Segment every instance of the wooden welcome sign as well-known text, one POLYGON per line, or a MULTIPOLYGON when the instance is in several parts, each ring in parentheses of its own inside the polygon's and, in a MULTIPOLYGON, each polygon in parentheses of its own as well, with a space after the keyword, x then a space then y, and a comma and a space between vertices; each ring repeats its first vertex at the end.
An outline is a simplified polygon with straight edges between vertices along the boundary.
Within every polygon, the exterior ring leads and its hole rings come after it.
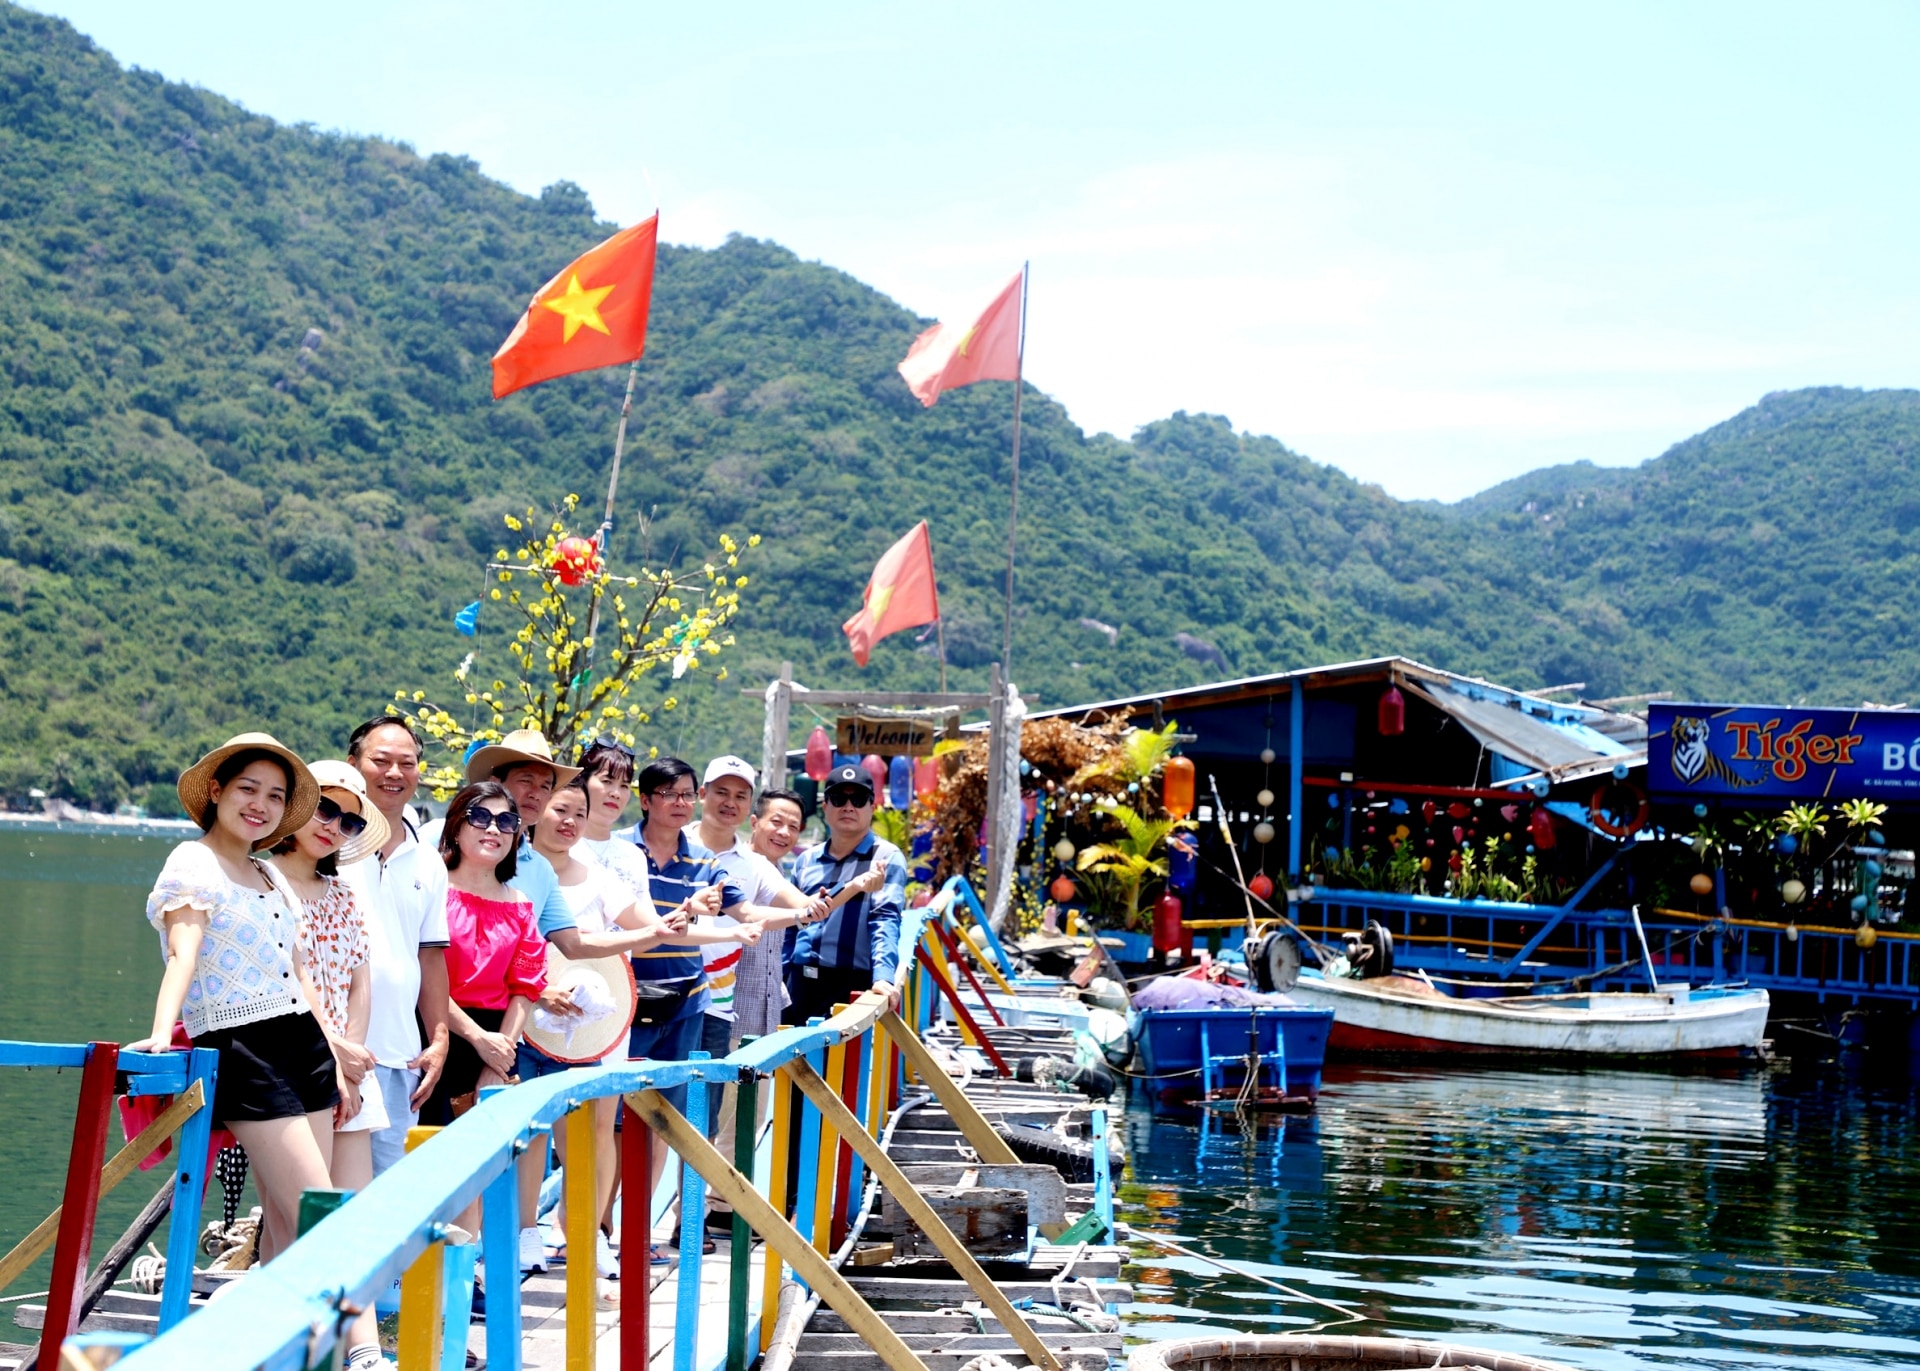
POLYGON ((927 755, 932 752, 936 735, 934 721, 922 719, 852 715, 838 717, 836 747, 840 753, 852 755, 927 755))

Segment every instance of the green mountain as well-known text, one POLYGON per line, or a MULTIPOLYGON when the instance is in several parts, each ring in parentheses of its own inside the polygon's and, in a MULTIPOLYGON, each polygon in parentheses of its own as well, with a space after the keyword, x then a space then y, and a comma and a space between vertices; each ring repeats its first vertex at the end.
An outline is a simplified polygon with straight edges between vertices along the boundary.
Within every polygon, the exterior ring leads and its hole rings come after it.
MULTIPOLYGON (((95 804, 166 799, 179 766, 232 731, 259 726, 319 755, 401 686, 436 688, 471 647, 484 674, 502 674, 505 620, 489 609, 478 641, 456 636, 451 615, 485 588, 480 564, 502 544, 501 515, 576 492, 598 507, 624 376, 618 369, 559 381, 493 403, 487 361, 539 282, 612 229, 567 182, 528 198, 484 178, 471 161, 273 123, 206 92, 123 67, 63 23, 0 3, 0 796, 18 799, 36 785, 95 804)), ((1909 450, 1920 429, 1920 394, 1821 390, 1778 396, 1634 471, 1552 468, 1452 507, 1400 502, 1215 416, 1175 414, 1124 440, 1084 434, 1059 405, 1028 391, 1014 677, 1050 704, 1394 650, 1523 685, 1585 680, 1592 696, 1638 690, 1838 701, 1908 699, 1920 651, 1905 605, 1920 488, 1909 450)), ((802 681, 926 689, 938 680, 931 640, 887 639, 862 673, 839 634, 878 552, 921 516, 932 521, 954 681, 977 685, 999 650, 1010 424, 1006 386, 971 387, 923 412, 893 370, 924 321, 846 275, 764 242, 737 238, 712 251, 663 247, 622 482, 612 561, 699 562, 722 530, 760 533, 727 680, 687 688, 646 740, 671 750, 758 749, 758 706, 738 693, 791 659, 802 681)))

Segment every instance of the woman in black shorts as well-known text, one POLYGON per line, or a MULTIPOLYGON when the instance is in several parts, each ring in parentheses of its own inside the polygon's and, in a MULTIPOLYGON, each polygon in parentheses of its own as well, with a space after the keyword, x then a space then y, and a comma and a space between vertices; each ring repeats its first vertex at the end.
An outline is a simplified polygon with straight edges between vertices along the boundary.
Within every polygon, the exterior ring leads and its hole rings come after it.
POLYGON ((233 1133, 247 1153, 263 1205, 259 1258, 268 1261, 294 1241, 301 1192, 329 1187, 333 1110, 338 1100, 333 1053, 312 1010, 314 998, 296 942, 300 903, 276 872, 254 855, 303 827, 317 805, 319 790, 301 758, 264 733, 249 733, 231 739, 183 772, 177 789, 183 805, 205 832, 173 849, 147 902, 147 917, 159 934, 166 965, 149 1037, 128 1046, 129 1051, 166 1051, 178 1018, 196 1045, 220 1052, 213 1119, 233 1133))

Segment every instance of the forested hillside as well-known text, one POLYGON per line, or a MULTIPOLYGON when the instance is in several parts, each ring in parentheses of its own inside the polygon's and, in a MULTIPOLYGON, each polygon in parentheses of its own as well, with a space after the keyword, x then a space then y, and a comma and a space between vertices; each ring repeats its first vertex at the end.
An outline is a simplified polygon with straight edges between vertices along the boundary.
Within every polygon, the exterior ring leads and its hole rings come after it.
MULTIPOLYGON (((567 183, 528 198, 484 178, 470 160, 273 124, 211 94, 120 65, 63 23, 0 4, 0 797, 39 786, 98 805, 164 797, 183 762, 237 728, 264 725, 301 749, 327 750, 398 687, 439 685, 470 647, 491 676, 504 672, 503 619, 484 615, 478 640, 456 636, 450 617, 483 590, 481 563, 502 545, 500 515, 576 491, 597 508, 625 372, 572 377, 492 402, 487 361, 538 284, 611 229, 567 183)), ((1555 468, 1452 507, 1402 503, 1214 416, 1175 414, 1124 440, 1082 433, 1057 404, 1028 392, 1015 679, 1054 703, 1393 650, 1524 685, 1583 679, 1595 696, 1634 690, 1844 701, 1907 698, 1920 651, 1906 602, 1920 489, 1909 449, 1920 426, 1920 394, 1816 391, 1777 397, 1632 472, 1555 468)), ((803 681, 900 688, 934 683, 932 644, 890 638, 861 673, 839 634, 877 554, 919 517, 931 520, 955 680, 975 684, 998 652, 1010 399, 1004 383, 955 392, 924 412, 892 369, 925 321, 846 275, 766 243, 739 238, 714 251, 663 247, 622 486, 613 563, 702 560, 721 531, 760 533, 727 680, 687 690, 646 741, 688 751, 758 747, 758 709, 737 694, 790 657, 803 681)))

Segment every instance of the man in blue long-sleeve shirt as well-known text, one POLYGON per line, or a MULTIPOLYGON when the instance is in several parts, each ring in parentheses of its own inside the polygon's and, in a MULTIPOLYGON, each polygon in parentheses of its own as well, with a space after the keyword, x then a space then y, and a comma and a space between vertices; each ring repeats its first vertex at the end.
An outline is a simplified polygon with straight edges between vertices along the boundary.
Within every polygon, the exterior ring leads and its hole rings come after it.
POLYGON ((804 895, 829 894, 878 865, 885 874, 881 890, 849 900, 823 922, 800 928, 787 975, 791 1002, 784 1016, 788 1024, 805 1024, 809 1018, 830 1016, 834 1005, 848 1003, 868 987, 891 989, 900 954, 899 939, 907 875, 905 858, 897 847, 871 832, 875 796, 872 781, 863 768, 848 765, 832 770, 823 787, 827 842, 804 850, 795 860, 792 881, 804 895))

